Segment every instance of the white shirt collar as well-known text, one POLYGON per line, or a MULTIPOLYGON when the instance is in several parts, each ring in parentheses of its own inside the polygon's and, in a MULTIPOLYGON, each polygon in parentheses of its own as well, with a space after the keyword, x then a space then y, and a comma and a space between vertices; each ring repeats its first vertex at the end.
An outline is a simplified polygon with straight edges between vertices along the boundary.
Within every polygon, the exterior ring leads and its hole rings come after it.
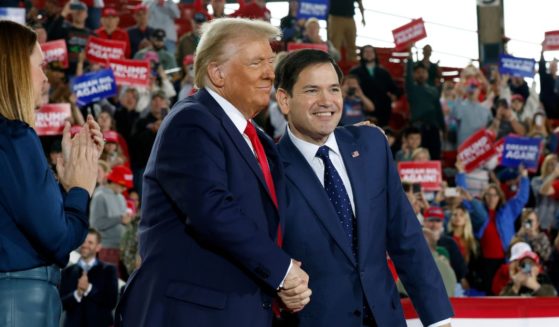
POLYGON ((87 267, 90 269, 96 264, 97 260, 94 256, 89 262, 87 262, 82 258, 80 258, 78 263, 83 269, 87 264, 87 267))
POLYGON ((243 135, 247 125, 247 120, 243 114, 232 104, 209 87, 206 87, 206 89, 211 96, 212 96, 225 112, 226 114, 231 120, 240 133, 243 135))
MULTIPOLYGON (((288 129, 288 135, 295 146, 299 150, 306 160, 310 163, 316 158, 316 154, 320 146, 301 139, 294 135, 289 126, 288 125, 287 131, 288 129)), ((331 133, 328 137, 326 141, 323 145, 327 145, 331 152, 333 152, 340 157, 340 152, 334 133, 331 133)))

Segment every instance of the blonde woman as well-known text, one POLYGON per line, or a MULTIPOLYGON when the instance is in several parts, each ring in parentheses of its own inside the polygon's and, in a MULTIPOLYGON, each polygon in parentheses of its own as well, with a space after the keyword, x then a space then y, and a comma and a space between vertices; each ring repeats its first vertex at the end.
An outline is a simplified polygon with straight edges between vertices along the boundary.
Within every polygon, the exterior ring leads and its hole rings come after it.
POLYGON ((457 244, 464 259, 467 264, 469 263, 471 259, 479 254, 479 245, 475 237, 469 212, 464 206, 460 205, 452 210, 451 218, 447 227, 448 232, 457 244))
POLYGON ((59 327, 61 304, 57 286, 60 281, 60 267, 67 265, 69 253, 83 243, 88 229, 87 208, 90 196, 95 186, 98 157, 103 144, 99 126, 90 118, 76 137, 70 140, 69 131, 70 126, 67 122, 62 145, 63 156, 57 160, 57 170, 64 192, 60 188, 46 160, 38 137, 34 130, 34 109, 42 103, 41 91, 47 79, 42 70, 44 58, 34 31, 22 25, 8 21, 0 21, 0 227, 0 326, 15 327, 59 327))
POLYGON ((555 182, 559 176, 559 161, 556 154, 550 154, 545 157, 540 170, 540 175, 533 178, 531 182, 531 186, 536 202, 535 210, 540 220, 540 227, 545 230, 549 230, 555 228, 555 218, 559 211, 559 201, 557 201, 555 188, 559 185, 555 182))

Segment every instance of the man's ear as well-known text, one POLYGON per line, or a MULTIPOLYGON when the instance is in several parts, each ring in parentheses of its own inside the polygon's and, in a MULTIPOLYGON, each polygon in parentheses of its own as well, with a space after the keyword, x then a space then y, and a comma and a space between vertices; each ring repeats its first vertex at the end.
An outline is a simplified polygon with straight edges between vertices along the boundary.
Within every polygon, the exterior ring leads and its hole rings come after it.
POLYGON ((212 85, 213 85, 218 88, 220 88, 224 86, 225 82, 224 74, 222 68, 222 67, 215 62, 211 62, 207 67, 207 75, 212 85))
POLYGON ((279 88, 276 92, 276 102, 277 102, 281 112, 285 115, 289 115, 288 114, 290 110, 289 105, 289 95, 285 89, 279 88))

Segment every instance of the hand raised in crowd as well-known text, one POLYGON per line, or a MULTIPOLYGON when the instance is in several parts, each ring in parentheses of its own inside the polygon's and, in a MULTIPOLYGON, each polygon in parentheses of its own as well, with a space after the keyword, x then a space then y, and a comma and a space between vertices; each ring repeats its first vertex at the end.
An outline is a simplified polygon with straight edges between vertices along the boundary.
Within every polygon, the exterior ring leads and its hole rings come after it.
POLYGON ((285 306, 290 312, 298 312, 302 310, 305 305, 309 303, 312 292, 308 287, 309 277, 307 273, 300 268, 301 262, 292 259, 292 266, 287 275, 284 281, 284 283, 278 294, 285 306))
POLYGON ((536 265, 531 265, 529 271, 525 271, 520 265, 519 262, 512 262, 509 267, 511 279, 513 282, 513 292, 518 293, 521 287, 526 287, 531 289, 535 291, 539 289, 541 285, 537 280, 537 278, 539 271, 539 267, 536 265))
POLYGON ((85 272, 84 270, 81 276, 78 280, 77 289, 77 291, 80 296, 84 294, 87 290, 89 286, 89 282, 87 274, 86 270, 85 272))
POLYGON ((528 175, 528 172, 526 168, 523 164, 520 164, 518 168, 518 169, 520 176, 525 177, 529 176, 528 175))
MULTIPOLYGON (((91 196, 95 187, 98 169, 97 164, 99 156, 99 151, 98 146, 94 143, 92 135, 89 128, 82 128, 78 134, 71 140, 68 153, 64 155, 64 144, 63 147, 63 157, 57 160, 56 168, 59 179, 63 187, 67 191, 74 187, 79 187, 85 189, 91 196)), ((69 123, 66 123, 65 129, 65 133, 69 135, 69 123)))

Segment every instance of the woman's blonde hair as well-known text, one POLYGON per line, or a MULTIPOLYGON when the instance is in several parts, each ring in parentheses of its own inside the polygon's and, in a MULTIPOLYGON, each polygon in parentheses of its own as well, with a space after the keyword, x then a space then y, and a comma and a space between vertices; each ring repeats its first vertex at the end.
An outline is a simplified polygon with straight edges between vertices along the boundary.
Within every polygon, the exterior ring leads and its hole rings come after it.
POLYGON ((35 97, 31 74, 31 67, 30 58, 37 41, 37 35, 33 30, 17 23, 9 21, 0 21, 0 115, 10 120, 19 120, 33 126, 34 122, 35 97))
POLYGON ((227 53, 226 49, 228 45, 236 44, 242 48, 242 40, 261 39, 265 39, 269 40, 277 37, 281 35, 280 29, 264 21, 239 18, 221 18, 210 21, 202 26, 202 35, 196 50, 195 59, 195 83, 198 88, 206 87, 206 79, 208 66, 213 62, 221 64, 230 59, 226 57, 227 53))
POLYGON ((541 168, 541 177, 544 178, 548 176, 555 170, 555 166, 557 165, 557 160, 558 158, 556 154, 548 154, 543 161, 541 168))
MULTIPOLYGON (((468 210, 461 205, 452 210, 453 212, 459 210, 463 212, 465 219, 465 223, 462 235, 457 236, 462 239, 468 250, 465 260, 468 261, 471 259, 470 253, 477 257, 478 253, 478 245, 474 236, 473 229, 470 216, 468 210)), ((454 215, 451 215, 451 218, 449 222, 447 227, 448 231, 452 234, 454 230, 454 219, 455 221, 454 215)))

